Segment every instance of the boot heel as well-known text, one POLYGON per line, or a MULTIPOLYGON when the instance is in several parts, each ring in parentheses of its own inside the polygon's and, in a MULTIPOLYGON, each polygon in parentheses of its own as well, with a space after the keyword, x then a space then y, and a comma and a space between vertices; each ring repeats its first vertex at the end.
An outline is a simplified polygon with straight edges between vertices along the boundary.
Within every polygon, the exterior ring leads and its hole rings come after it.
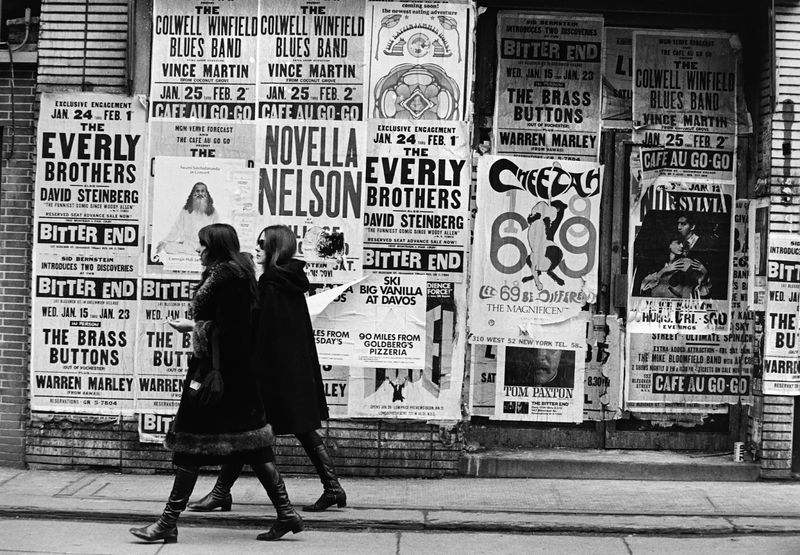
POLYGON ((177 535, 175 536, 168 536, 164 538, 163 542, 164 544, 177 543, 178 539, 177 535))
POLYGON ((228 501, 223 503, 220 507, 221 512, 227 512, 231 511, 232 505, 232 501, 228 500, 228 501))
POLYGON ((292 533, 295 534, 302 532, 304 529, 304 522, 301 520, 296 521, 298 522, 293 523, 293 524, 290 529, 291 529, 292 533))
POLYGON ((347 503, 346 504, 346 499, 342 499, 337 501, 337 506, 338 508, 342 508, 346 507, 347 503))

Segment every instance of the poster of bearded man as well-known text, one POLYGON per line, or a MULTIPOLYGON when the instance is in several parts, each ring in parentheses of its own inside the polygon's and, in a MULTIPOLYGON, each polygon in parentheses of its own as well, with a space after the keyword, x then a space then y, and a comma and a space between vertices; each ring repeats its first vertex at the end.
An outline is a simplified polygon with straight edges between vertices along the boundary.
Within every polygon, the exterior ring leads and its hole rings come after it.
POLYGON ((597 291, 598 227, 603 167, 593 162, 586 162, 502 156, 482 156, 478 162, 477 209, 472 270, 472 291, 469 325, 471 343, 530 346, 533 337, 550 334, 584 343, 585 339, 584 327, 573 321, 584 305, 594 303, 597 291))
POLYGON ((246 168, 243 160, 156 156, 154 164, 154 176, 151 180, 150 197, 150 219, 147 235, 147 270, 149 275, 168 274, 197 274, 201 271, 198 233, 201 228, 214 223, 229 223, 236 228, 245 251, 255 240, 255 221, 254 196, 256 191, 254 170, 246 168))

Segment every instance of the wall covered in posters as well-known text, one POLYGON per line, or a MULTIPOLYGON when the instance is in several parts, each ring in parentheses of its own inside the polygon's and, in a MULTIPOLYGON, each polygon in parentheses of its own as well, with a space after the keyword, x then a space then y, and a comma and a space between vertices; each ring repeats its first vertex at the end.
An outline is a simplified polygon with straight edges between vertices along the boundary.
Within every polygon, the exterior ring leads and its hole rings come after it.
MULTIPOLYGON (((78 272, 75 286, 42 279, 34 301, 37 375, 56 368, 35 395, 82 397, 65 366, 76 364, 73 352, 82 308, 131 312, 131 322, 103 322, 101 326, 126 337, 127 345, 101 346, 118 351, 124 363, 104 367, 108 391, 88 397, 120 401, 108 411, 137 411, 142 437, 159 438, 175 409, 190 344, 164 322, 185 310, 200 271, 194 244, 198 227, 217 220, 234 224, 247 251, 263 226, 278 223, 292 227, 316 291, 368 276, 331 305, 346 309, 346 316, 323 317, 317 327, 326 393, 334 417, 378 417, 441 420, 460 419, 469 303, 472 375, 472 411, 496 419, 563 421, 618 417, 624 383, 645 408, 713 407, 745 395, 745 385, 729 379, 710 402, 659 396, 637 373, 652 361, 621 369, 623 356, 676 344, 716 344, 702 359, 726 356, 736 362, 708 362, 732 377, 745 356, 746 323, 737 314, 739 252, 733 224, 736 109, 735 50, 728 39, 695 34, 642 33, 635 48, 632 30, 604 28, 602 17, 501 12, 498 25, 498 79, 492 156, 479 157, 476 220, 471 230, 469 216, 474 10, 465 2, 313 2, 238 0, 199 7, 196 2, 155 1, 150 103, 121 99, 140 119, 148 109, 150 122, 135 146, 139 194, 133 209, 110 210, 93 224, 97 233, 131 233, 112 226, 136 224, 136 245, 101 252, 110 274, 78 272), (597 163, 601 125, 628 128, 636 120, 641 183, 632 198, 630 329, 638 331, 626 346, 620 321, 599 314, 589 326, 584 314, 597 293, 599 214, 603 168, 597 163), (118 291, 119 298, 78 298, 81 289, 118 291), (671 55, 653 56, 654 44, 663 40, 671 55), (680 253, 672 253, 673 234, 684 236, 680 253), (559 381, 536 377, 555 367, 559 381), (53 349, 69 363, 48 363, 53 349)), ((67 232, 51 224, 67 214, 57 190, 37 198, 37 280, 72 266, 82 231, 67 232)), ((109 147, 123 155, 127 142, 109 147)))
POLYGON ((554 412, 552 405, 535 401, 509 397, 501 393, 502 402, 527 403, 527 412, 521 409, 526 405, 508 405, 509 411, 504 413, 502 407, 496 411, 498 384, 521 386, 519 382, 529 381, 522 387, 538 387, 553 388, 562 383, 572 383, 570 393, 545 390, 515 390, 523 397, 547 399, 546 395, 562 395, 563 401, 576 394, 576 380, 580 381, 581 368, 583 368, 582 400, 574 402, 582 404, 582 420, 594 421, 620 418, 622 407, 622 355, 624 348, 624 337, 620 329, 621 320, 616 317, 583 313, 576 319, 584 328, 585 340, 583 364, 577 363, 573 372, 571 354, 567 354, 562 365, 562 354, 552 353, 545 348, 510 350, 512 358, 509 362, 507 349, 500 358, 501 346, 486 344, 473 344, 470 355, 470 403, 473 415, 506 420, 559 421, 577 421, 577 406, 571 401, 554 412), (511 368, 511 379, 507 370, 498 378, 498 367, 502 361, 506 368, 511 368), (557 356, 559 364, 553 364, 557 356))
MULTIPOLYGON (((283 224, 293 229, 315 294, 348 282, 314 318, 326 392, 333 417, 375 416, 456 420, 459 416, 463 363, 464 336, 466 288, 453 285, 463 282, 466 266, 469 112, 473 10, 465 3, 324 2, 235 2, 201 7, 192 2, 155 2, 154 31, 151 96, 149 201, 145 272, 148 282, 190 281, 200 276, 194 253, 197 228, 216 221, 234 224, 245 250, 253 249, 258 232, 266 225, 283 224), (380 386, 388 375, 409 393, 417 382, 435 385, 436 393, 431 399, 406 395, 389 400, 392 410, 379 409, 366 379, 380 386)), ((168 364, 142 375, 140 434, 144 441, 159 438, 178 397, 168 388, 185 340, 156 317, 181 309, 182 301, 152 298, 139 327, 139 355, 148 360, 160 357, 159 350, 176 351, 168 364)))

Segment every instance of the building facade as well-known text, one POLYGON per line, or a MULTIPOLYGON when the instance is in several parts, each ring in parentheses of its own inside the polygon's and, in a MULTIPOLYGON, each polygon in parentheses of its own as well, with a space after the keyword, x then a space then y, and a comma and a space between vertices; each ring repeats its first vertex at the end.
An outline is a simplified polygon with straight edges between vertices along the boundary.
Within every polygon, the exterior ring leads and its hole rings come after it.
MULTIPOLYGON (((318 275, 323 289, 356 278, 342 260, 366 273, 399 277, 397 292, 426 307, 402 313, 418 325, 395 329, 359 304, 367 329, 333 316, 317 320, 323 338, 381 332, 417 334, 403 353, 367 353, 354 363, 358 342, 339 352, 323 340, 327 394, 335 415, 322 430, 343 474, 374 476, 439 476, 456 474, 467 449, 559 447, 725 451, 744 441, 767 479, 790 477, 794 462, 793 342, 797 309, 792 277, 771 279, 765 268, 792 266, 800 216, 794 164, 795 58, 800 6, 791 0, 732 7, 723 2, 637 4, 633 2, 286 2, 279 4, 242 0, 223 6, 186 2, 45 0, 28 15, 12 1, 6 42, 27 46, 0 59, 4 160, 0 196, 2 307, 0 370, 0 463, 44 467, 105 467, 134 472, 168 469, 170 456, 157 444, 177 392, 159 391, 146 405, 140 379, 162 379, 151 363, 170 350, 146 342, 170 341, 144 311, 181 309, 187 299, 146 297, 145 288, 197 279, 178 247, 156 258, 173 217, 170 186, 202 174, 229 180, 219 190, 243 236, 265 223, 288 223, 309 246, 313 216, 325 221, 317 232, 335 244, 338 224, 348 247, 318 275), (59 223, 59 189, 105 189, 101 179, 57 174, 47 162, 70 164, 69 136, 104 132, 70 116, 92 102, 129 105, 130 125, 105 120, 108 136, 141 136, 139 158, 125 169, 137 177, 119 188, 140 193, 125 219, 115 210, 83 220, 73 212, 62 224, 135 225, 138 239, 129 245, 82 244, 67 233, 50 241, 41 226, 59 223), (41 278, 110 279, 118 273, 136 283, 131 297, 77 301, 43 292, 41 278), (82 320, 129 333, 129 344, 118 348, 122 363, 77 360, 71 350, 82 320), (571 172, 570 191, 539 190, 523 177, 497 200, 483 194, 511 160, 519 177, 571 172), (661 278, 682 213, 697 232, 676 256, 697 261, 704 269, 661 278), (543 315, 557 305, 569 318, 520 320, 510 307, 527 293, 543 315), (86 390, 96 372, 139 384, 135 391, 86 390), (71 270, 74 256, 107 258, 122 271, 71 270), (539 362, 566 377, 558 385, 524 369, 555 351, 560 361, 539 362), (594 285, 576 300, 541 293, 568 289, 572 279, 594 285), (748 230, 757 232, 761 274, 740 242, 748 230), (133 312, 130 322, 101 320, 102 307, 133 312), (685 152, 709 163, 649 162, 685 152), (667 305, 680 317, 665 324, 651 316, 667 305), (717 243, 706 257, 697 253, 704 233, 717 243), (341 210, 330 209, 333 185, 344 191, 341 210), (80 405, 86 400, 120 402, 101 411, 80 405), (275 177, 299 166, 293 186, 275 177), (324 166, 327 190, 310 177, 324 166), (253 190, 259 193, 253 206, 237 202, 253 190), (556 195, 570 195, 559 217, 556 195), (347 189, 348 163, 358 185, 347 189), (708 323, 713 312, 733 321, 708 323), (365 135, 347 147, 344 136, 365 135), (71 122, 57 122, 61 106, 71 122)), ((313 472, 295 441, 281 438, 277 451, 288 471, 313 472)), ((365 281, 343 296, 359 297, 365 281)))

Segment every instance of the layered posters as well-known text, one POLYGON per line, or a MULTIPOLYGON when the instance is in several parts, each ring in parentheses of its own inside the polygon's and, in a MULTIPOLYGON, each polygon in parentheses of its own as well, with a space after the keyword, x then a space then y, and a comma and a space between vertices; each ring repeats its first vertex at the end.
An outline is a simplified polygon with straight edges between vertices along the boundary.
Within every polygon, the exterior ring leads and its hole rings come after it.
POLYGON ((504 345, 530 344, 530 338, 546 333, 555 333, 563 339, 584 343, 584 328, 568 321, 578 315, 586 304, 594 302, 597 293, 598 223, 603 168, 595 163, 486 155, 478 160, 477 206, 472 273, 470 315, 470 342, 504 345))
MULTIPOLYGON (((582 314, 579 318, 585 326, 586 340, 583 386, 583 421, 612 420, 620 417, 622 401, 621 368, 621 355, 623 348, 623 336, 620 329, 620 320, 612 316, 582 314)), ((494 418, 497 384, 498 352, 503 348, 495 345, 472 345, 471 361, 470 407, 473 415, 494 418)), ((529 353, 518 352, 533 359, 535 352, 531 349, 529 353)), ((528 413, 507 413, 506 419, 514 419, 510 414, 530 414, 530 406, 528 413)), ((508 368, 508 359, 504 357, 506 368, 508 368)))
POLYGON ((798 321, 800 317, 800 241, 797 234, 769 232, 768 246, 769 254, 767 269, 767 296, 765 320, 765 335, 763 381, 763 393, 775 395, 800 395, 800 346, 798 346, 798 321))
POLYGON ((736 53, 731 43, 731 35, 703 33, 672 33, 657 31, 635 31, 634 37, 633 115, 634 143, 642 145, 641 156, 644 182, 662 176, 698 180, 731 182, 735 181, 737 124, 736 53))
POLYGON ((583 418, 584 394, 585 343, 572 341, 566 346, 557 346, 550 340, 537 340, 535 347, 502 346, 498 348, 494 419, 505 420, 557 422, 581 422, 583 418))
POLYGON ((399 368, 395 366, 365 366, 351 368, 348 392, 348 417, 359 417, 430 420, 437 421, 459 421, 461 417, 461 400, 466 342, 463 316, 466 306, 466 287, 462 284, 428 281, 425 308, 424 364, 418 368, 399 368))
POLYGON ((633 30, 629 28, 604 27, 605 38, 603 60, 602 87, 602 121, 604 127, 630 129, 632 120, 632 77, 633 55, 632 42, 633 30))
POLYGON ((256 228, 255 195, 257 191, 256 174, 254 170, 246 168, 244 161, 235 159, 156 156, 153 162, 154 175, 150 181, 150 218, 146 237, 147 272, 151 275, 177 275, 188 274, 199 275, 202 269, 198 253, 199 245, 198 231, 207 225, 215 223, 228 223, 236 228, 242 245, 254 245, 257 234, 256 228))
POLYGON ((735 242, 733 235, 734 184, 707 183, 675 179, 643 182, 640 191, 634 191, 630 201, 629 248, 631 255, 629 270, 628 332, 633 333, 678 333, 703 334, 728 333, 730 326, 732 259, 735 242))
POLYGON ((259 170, 256 208, 261 226, 279 224, 291 227, 297 236, 299 257, 307 263, 305 271, 312 283, 342 284, 361 275, 363 244, 363 208, 366 189, 364 181, 364 124, 345 122, 332 123, 285 120, 258 120, 256 166, 259 170))
POLYGON ((37 142, 39 146, 35 190, 34 220, 31 382, 31 410, 103 414, 131 413, 133 408, 133 381, 138 268, 140 247, 145 151, 145 111, 133 98, 104 94, 63 95, 42 93, 37 142))
POLYGON ((434 123, 409 120, 390 120, 378 119, 369 121, 365 175, 366 184, 364 271, 425 274, 435 279, 459 282, 464 280, 468 234, 470 168, 467 163, 469 132, 467 123, 458 121, 434 123))
POLYGON ((603 17, 510 12, 501 12, 498 16, 497 40, 498 60, 494 130, 494 153, 499 154, 520 154, 555 157, 559 159, 596 160, 599 152, 603 50, 603 17))
POLYGON ((370 1, 366 5, 368 84, 365 101, 365 117, 380 119, 396 119, 435 122, 440 120, 467 121, 471 95, 473 10, 469 3, 370 1))
POLYGON ((372 275, 348 288, 329 304, 314 319, 315 337, 320 363, 325 364, 360 366, 385 366, 409 368, 424 368, 425 344, 425 319, 426 277, 421 275, 372 275))
POLYGON ((153 7, 153 33, 150 102, 152 120, 174 118, 188 120, 252 121, 256 118, 257 52, 258 36, 263 24, 258 18, 259 0, 204 3, 193 0, 155 0, 153 7))
POLYGON ((363 120, 364 80, 365 0, 299 2, 290 0, 260 2, 261 9, 258 72, 258 118, 310 120, 363 120))
POLYGON ((140 309, 137 327, 137 369, 135 379, 136 412, 138 416, 140 442, 161 442, 178 408, 189 359, 192 354, 191 333, 180 333, 166 322, 178 319, 190 319, 189 308, 197 283, 194 279, 165 278, 143 278, 141 282, 140 309))
POLYGON ((748 305, 751 310, 764 311, 766 306, 766 297, 768 246, 767 241, 769 225, 770 199, 766 197, 752 200, 750 204, 750 211, 748 221, 749 261, 748 284, 748 305))
POLYGON ((735 271, 731 290, 732 320, 730 333, 705 335, 656 332, 652 333, 628 333, 628 347, 625 404, 625 409, 652 412, 710 413, 727 411, 727 404, 752 404, 752 369, 758 355, 754 350, 755 315, 747 309, 747 276, 748 252, 747 231, 748 201, 737 201, 736 232, 733 242, 735 271))

